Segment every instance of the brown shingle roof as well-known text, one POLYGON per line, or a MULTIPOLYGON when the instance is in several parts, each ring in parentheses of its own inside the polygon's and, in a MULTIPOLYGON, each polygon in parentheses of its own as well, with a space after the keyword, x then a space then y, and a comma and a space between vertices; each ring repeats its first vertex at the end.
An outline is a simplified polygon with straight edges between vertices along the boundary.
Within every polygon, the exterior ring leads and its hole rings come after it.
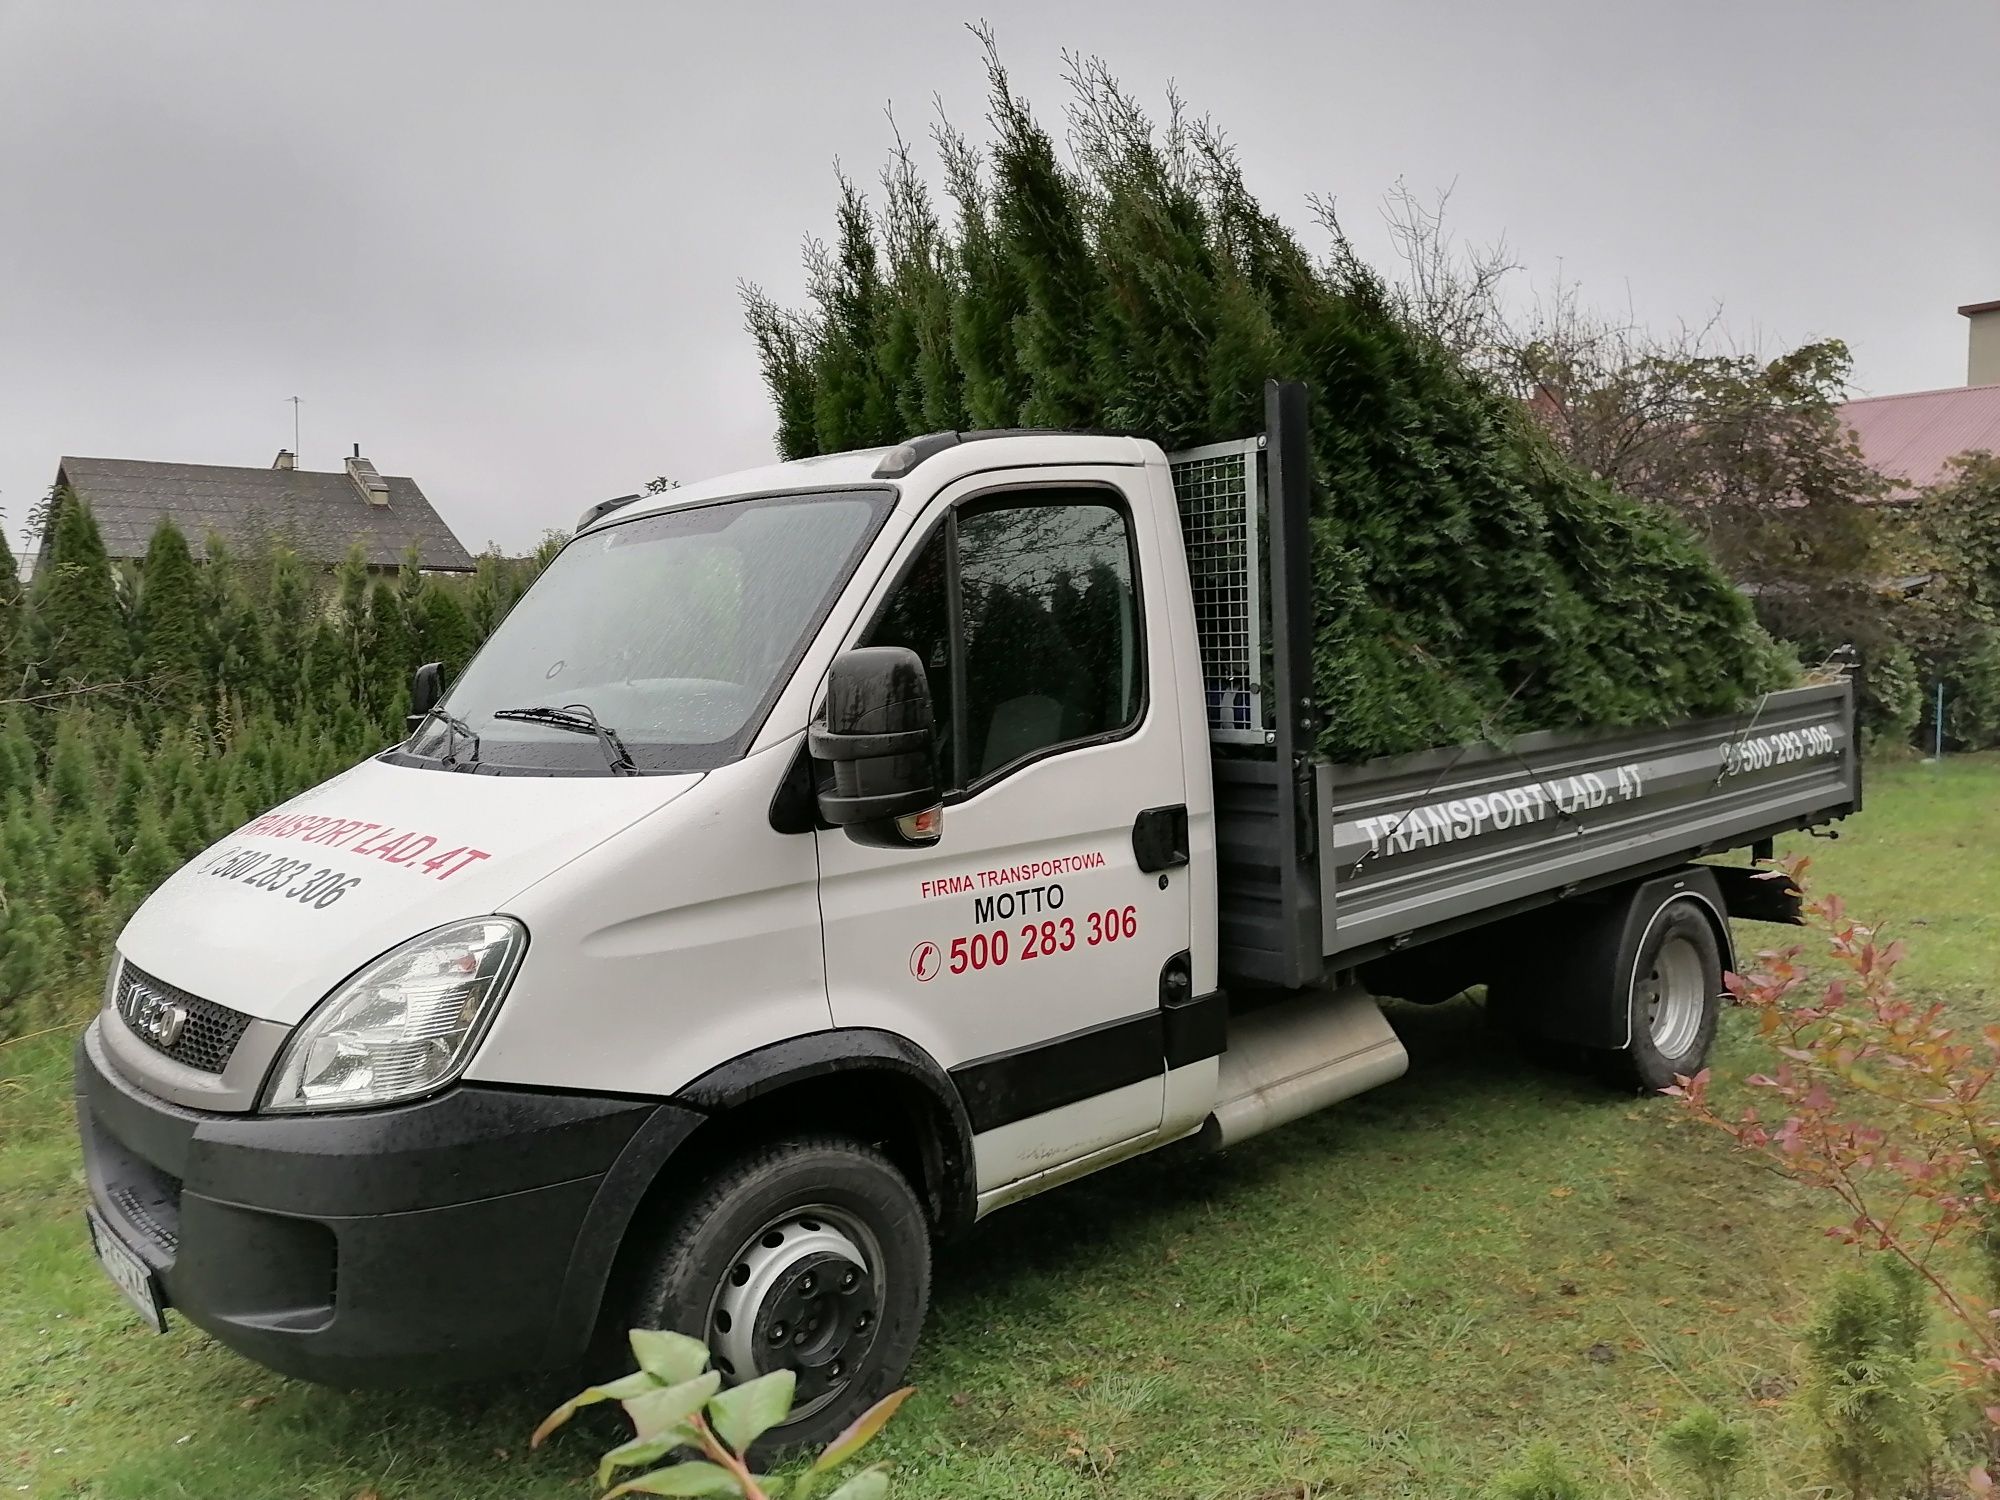
POLYGON ((249 550, 268 540, 284 542, 308 561, 333 565, 359 540, 372 567, 396 567, 412 540, 418 543, 423 568, 466 572, 474 566, 471 557, 411 478, 387 477, 388 505, 375 507, 364 498, 347 473, 74 457, 63 457, 57 477, 90 506, 111 558, 142 557, 161 518, 170 515, 198 553, 211 530, 237 551, 249 550))

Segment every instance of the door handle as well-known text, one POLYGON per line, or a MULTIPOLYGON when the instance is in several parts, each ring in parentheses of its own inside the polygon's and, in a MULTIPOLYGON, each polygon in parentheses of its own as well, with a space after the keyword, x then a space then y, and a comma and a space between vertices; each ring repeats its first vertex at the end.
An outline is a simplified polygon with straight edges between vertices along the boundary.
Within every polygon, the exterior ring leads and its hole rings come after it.
POLYGON ((1132 842, 1136 862, 1140 871, 1150 873, 1186 865, 1190 862, 1187 808, 1179 804, 1142 810, 1136 817, 1132 831, 1132 842))

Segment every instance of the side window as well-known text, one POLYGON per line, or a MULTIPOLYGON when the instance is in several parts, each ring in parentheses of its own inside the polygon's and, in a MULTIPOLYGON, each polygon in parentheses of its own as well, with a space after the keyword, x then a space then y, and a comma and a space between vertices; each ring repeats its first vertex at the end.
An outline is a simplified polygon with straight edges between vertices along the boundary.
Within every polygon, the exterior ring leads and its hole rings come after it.
POLYGON ((950 732, 954 691, 947 569, 949 550, 947 527, 941 525, 932 535, 861 644, 873 646, 903 646, 913 651, 925 664, 939 739, 939 768, 950 781, 953 763, 950 732))
POLYGON ((1024 756, 1062 744, 1124 729, 1137 718, 1142 686, 1129 526, 1123 513, 1107 503, 1009 503, 960 515, 958 549, 965 654, 964 689, 971 780, 977 780, 1024 756))
POLYGON ((867 644, 898 644, 916 651, 929 670, 940 735, 940 765, 959 790, 1035 753, 1121 731, 1136 722, 1142 701, 1144 662, 1129 522, 1122 510, 1090 493, 1083 497, 1038 494, 957 511, 938 529, 870 632, 867 644), (955 549, 958 611, 953 619, 951 562, 955 549))

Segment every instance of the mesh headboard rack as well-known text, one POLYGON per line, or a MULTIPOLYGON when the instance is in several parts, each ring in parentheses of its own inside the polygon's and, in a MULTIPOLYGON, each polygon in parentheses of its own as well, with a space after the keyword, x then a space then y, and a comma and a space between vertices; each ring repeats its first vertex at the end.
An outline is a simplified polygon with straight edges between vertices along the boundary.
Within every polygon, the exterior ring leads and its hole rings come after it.
POLYGON ((1271 743, 1264 708, 1266 609, 1263 593, 1263 436, 1211 444, 1168 455, 1189 566, 1211 737, 1215 742, 1262 745, 1271 743))

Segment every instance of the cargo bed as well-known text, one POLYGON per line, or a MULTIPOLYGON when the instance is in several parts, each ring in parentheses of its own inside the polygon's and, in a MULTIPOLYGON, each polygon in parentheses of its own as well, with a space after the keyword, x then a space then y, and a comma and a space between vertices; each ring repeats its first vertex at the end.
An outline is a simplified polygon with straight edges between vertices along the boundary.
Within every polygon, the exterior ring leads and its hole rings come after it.
MULTIPOLYGON (((1471 745, 1341 766, 1318 760, 1312 767, 1310 871, 1319 909, 1319 959, 1341 968, 1576 893, 1626 881, 1853 813, 1863 800, 1851 683, 1844 681, 1775 693, 1744 713, 1648 729, 1531 734, 1505 745, 1471 745)), ((1297 984, 1297 955, 1286 952, 1287 866, 1279 824, 1279 775, 1274 757, 1241 756, 1214 763, 1222 968, 1239 982, 1297 984)))
POLYGON ((1845 679, 1770 694, 1736 714, 1654 727, 1537 733, 1350 764, 1333 764, 1311 754, 1314 714, 1339 714, 1341 705, 1309 702, 1311 636, 1303 398, 1271 388, 1265 437, 1170 455, 1193 583, 1213 748, 1221 971, 1225 983, 1300 987, 1342 969, 1574 895, 1621 883, 1857 812, 1863 798, 1853 682, 1845 679))

